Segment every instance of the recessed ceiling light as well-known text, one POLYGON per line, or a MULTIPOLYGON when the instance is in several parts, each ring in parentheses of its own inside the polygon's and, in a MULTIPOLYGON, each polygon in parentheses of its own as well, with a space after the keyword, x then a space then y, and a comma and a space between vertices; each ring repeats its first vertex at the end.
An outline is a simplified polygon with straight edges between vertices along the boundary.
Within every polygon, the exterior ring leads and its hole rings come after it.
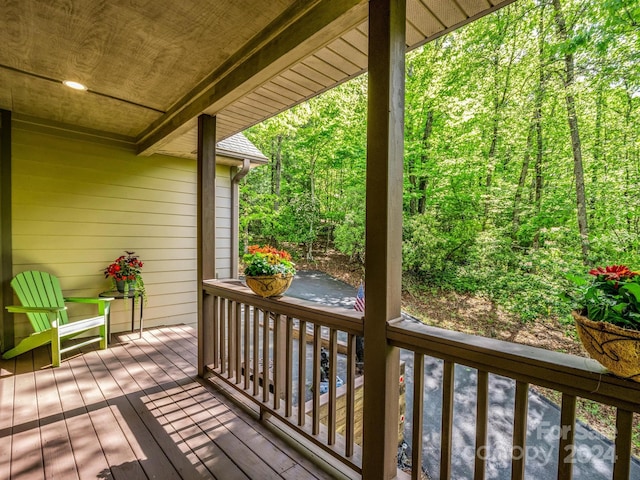
POLYGON ((83 91, 88 90, 86 86, 78 82, 67 80, 61 82, 66 86, 73 89, 77 90, 81 90, 83 91))

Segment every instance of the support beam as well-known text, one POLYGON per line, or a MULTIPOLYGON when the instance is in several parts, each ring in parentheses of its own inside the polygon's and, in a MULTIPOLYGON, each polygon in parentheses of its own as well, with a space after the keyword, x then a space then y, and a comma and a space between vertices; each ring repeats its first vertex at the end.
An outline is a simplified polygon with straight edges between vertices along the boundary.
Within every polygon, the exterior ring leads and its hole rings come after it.
POLYGON ((11 127, 12 123, 11 112, 6 110, 0 110, 0 353, 14 347, 14 328, 13 315, 6 311, 5 307, 12 304, 13 295, 10 284, 13 274, 12 245, 12 188, 11 169, 12 161, 11 138, 11 127))
POLYGON ((238 278, 239 248, 239 183, 246 175, 250 169, 250 161, 244 158, 242 166, 237 168, 235 173, 232 177, 231 182, 232 186, 231 191, 231 272, 231 278, 238 278))
POLYGON ((198 182, 197 193, 197 246, 198 264, 197 279, 198 301, 198 375, 203 376, 205 372, 205 366, 213 362, 213 341, 214 337, 213 330, 214 305, 213 297, 205 293, 202 286, 203 280, 215 279, 216 221, 215 214, 216 210, 215 197, 216 167, 215 163, 216 149, 216 118, 206 115, 199 115, 198 122, 197 177, 198 182))
POLYGON ((364 385, 363 456, 363 479, 395 479, 397 472, 399 351, 388 344, 386 333, 387 322, 400 318, 401 312, 402 215, 404 100, 404 73, 406 0, 369 0, 369 67, 366 202, 366 283, 364 338, 366 380, 364 385))
POLYGON ((290 8, 252 39, 224 63, 179 100, 163 115, 137 138, 139 155, 150 155, 177 136, 193 128, 193 121, 200 112, 217 113, 267 81, 362 22, 366 16, 366 3, 361 0, 317 0, 313 1, 294 2, 290 8))

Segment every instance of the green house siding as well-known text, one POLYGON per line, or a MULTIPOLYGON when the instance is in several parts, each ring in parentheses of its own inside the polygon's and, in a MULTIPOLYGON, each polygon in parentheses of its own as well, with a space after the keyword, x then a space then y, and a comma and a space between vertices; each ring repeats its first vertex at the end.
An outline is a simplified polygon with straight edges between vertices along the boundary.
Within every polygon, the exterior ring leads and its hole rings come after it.
MULTIPOLYGON (((13 274, 30 269, 47 271, 59 277, 66 296, 92 296, 112 287, 102 274, 104 267, 127 249, 135 251, 145 263, 143 271, 148 297, 144 312, 146 326, 184 323, 196 327, 196 166, 193 160, 157 155, 141 158, 131 149, 15 128, 13 134, 13 216, 13 274)), ((217 275, 221 278, 230 276, 230 197, 231 193, 230 166, 217 165, 217 275)), ((112 307, 112 330, 117 332, 130 329, 130 305, 117 300, 112 307)), ((30 334, 26 318, 16 317, 16 338, 30 334)), ((70 312, 71 318, 86 316, 81 304, 77 310, 70 312)))

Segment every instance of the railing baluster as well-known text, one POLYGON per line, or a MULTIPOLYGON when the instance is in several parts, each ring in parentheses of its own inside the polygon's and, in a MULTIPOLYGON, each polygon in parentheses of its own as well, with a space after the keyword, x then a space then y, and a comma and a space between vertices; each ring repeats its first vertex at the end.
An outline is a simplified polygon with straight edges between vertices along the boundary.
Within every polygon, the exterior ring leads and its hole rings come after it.
POLYGON ((220 318, 219 303, 223 300, 218 296, 214 296, 213 301, 213 310, 214 314, 213 325, 213 368, 216 369, 219 367, 219 330, 220 318))
POLYGON ((313 400, 312 423, 312 435, 319 435, 320 425, 320 376, 321 354, 321 326, 318 324, 314 324, 313 353, 313 375, 312 396, 313 400))
POLYGON ((412 426, 412 480, 422 480, 422 461, 423 439, 423 433, 422 429, 423 423, 423 401, 424 397, 423 393, 424 387, 424 355, 420 353, 414 353, 413 397, 412 426))
POLYGON ((220 373, 223 374, 226 372, 227 363, 226 362, 226 311, 225 304, 231 300, 221 299, 220 304, 220 358, 221 362, 220 367, 220 373))
POLYGON ((259 356, 260 334, 260 316, 261 310, 254 306, 253 313, 253 363, 252 367, 253 387, 253 395, 257 397, 259 393, 259 356))
POLYGON ((242 380, 242 369, 241 365, 242 359, 242 304, 237 302, 235 304, 235 375, 235 383, 240 384, 242 380))
POLYGON ((512 459, 512 480, 524 480, 525 476, 526 444, 528 405, 528 393, 529 383, 518 381, 516 383, 514 417, 513 442, 512 459))
POLYGON ((613 474, 613 480, 630 480, 631 448, 633 441, 632 435, 633 421, 633 412, 617 408, 616 422, 615 455, 615 460, 613 474))
POLYGON ((337 409, 336 388, 337 366, 337 330, 331 328, 329 332, 329 372, 328 376, 329 386, 329 392, 328 415, 327 421, 328 427, 328 445, 334 445, 336 441, 336 413, 337 409))
POLYGON ((277 411, 280 407, 281 381, 282 382, 280 371, 282 355, 283 354, 280 343, 282 335, 281 328, 281 323, 282 319, 280 314, 277 314, 274 319, 273 332, 273 359, 272 363, 273 377, 273 408, 277 411))
POLYGON ((228 324, 227 328, 228 344, 228 368, 227 372, 228 374, 228 378, 233 378, 235 371, 235 317, 234 313, 236 302, 229 300, 227 303, 227 316, 228 324))
POLYGON ((293 318, 287 315, 286 320, 286 355, 285 378, 285 416, 289 419, 292 415, 293 381, 293 318))
POLYGON ((263 313, 263 359, 262 372, 263 394, 263 402, 268 402, 269 400, 270 380, 269 363, 269 356, 270 322, 271 313, 265 310, 263 313))
POLYGON ((447 480, 451 477, 451 458, 453 415, 454 385, 454 370, 455 364, 451 361, 445 359, 443 366, 443 389, 441 439, 441 450, 440 473, 440 479, 447 480))
POLYGON ((235 310, 236 302, 232 301, 229 301, 227 307, 228 311, 227 315, 228 321, 228 328, 227 332, 228 338, 228 378, 233 378, 235 373, 235 349, 236 345, 235 340, 235 310))
POLYGON ((306 337, 307 322, 303 320, 299 320, 299 335, 298 341, 299 347, 298 370, 298 426, 305 426, 306 414, 305 410, 306 398, 306 350, 307 346, 306 337))
POLYGON ((489 377, 488 372, 483 370, 477 370, 476 415, 476 429, 475 452, 474 480, 484 480, 485 476, 487 436, 488 415, 489 377))
POLYGON ((251 342, 250 334, 251 332, 251 310, 249 305, 244 304, 243 313, 244 339, 244 365, 243 369, 244 383, 244 389, 249 391, 250 381, 250 364, 251 342))
POLYGON ((345 457, 352 457, 354 452, 355 434, 355 376, 356 356, 355 352, 356 336, 352 334, 348 334, 347 341, 347 357, 346 361, 347 375, 346 383, 347 387, 346 398, 346 403, 345 446, 345 457))
POLYGON ((576 398, 574 395, 562 394, 561 413, 560 435, 559 446, 558 469, 558 480, 571 480, 574 455, 575 451, 574 446, 574 434, 576 418, 576 398))

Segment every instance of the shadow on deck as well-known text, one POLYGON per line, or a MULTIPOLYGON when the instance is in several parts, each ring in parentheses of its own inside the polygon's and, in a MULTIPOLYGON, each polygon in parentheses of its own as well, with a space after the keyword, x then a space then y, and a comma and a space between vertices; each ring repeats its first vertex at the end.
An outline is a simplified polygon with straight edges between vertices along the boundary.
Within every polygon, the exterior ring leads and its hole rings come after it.
POLYGON ((116 335, 115 340, 106 351, 95 350, 64 359, 60 368, 51 368, 49 349, 40 348, 9 361, 0 361, 0 478, 131 479, 159 478, 164 479, 297 479, 334 478, 286 443, 226 397, 199 380, 196 368, 197 343, 194 330, 183 325, 148 329, 140 340, 137 333, 116 335))

